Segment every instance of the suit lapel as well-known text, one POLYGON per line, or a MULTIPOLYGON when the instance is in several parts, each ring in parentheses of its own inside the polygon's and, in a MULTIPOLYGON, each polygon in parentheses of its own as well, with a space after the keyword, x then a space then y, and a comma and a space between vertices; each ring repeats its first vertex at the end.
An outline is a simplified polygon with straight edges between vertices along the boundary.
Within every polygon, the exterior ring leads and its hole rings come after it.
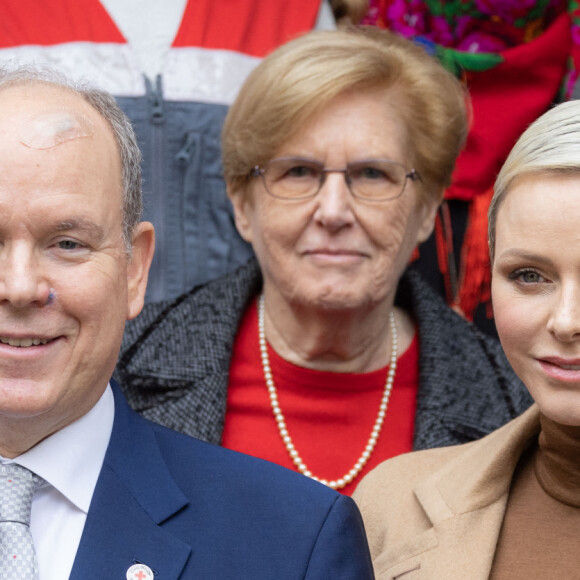
POLYGON ((507 495, 483 509, 465 514, 455 515, 447 519, 434 523, 433 528, 407 540, 402 544, 393 545, 392 550, 381 555, 374 563, 378 580, 427 580, 448 580, 452 578, 469 578, 469 580, 487 580, 492 563, 497 539, 502 522, 507 495), (389 557, 389 553, 396 553, 395 561, 389 557))
POLYGON ((534 407, 519 418, 480 441, 472 443, 465 447, 465 452, 416 485, 414 492, 416 499, 433 527, 392 546, 374 561, 374 565, 378 580, 416 580, 420 579, 439 580, 468 577, 472 580, 486 580, 489 576, 507 502, 513 472, 523 452, 539 429, 538 409, 534 407))
POLYGON ((121 395, 117 386, 113 384, 115 399, 115 418, 111 439, 91 504, 70 579, 75 580, 98 577, 103 578, 125 578, 127 569, 134 563, 146 564, 161 578, 170 580, 179 578, 182 570, 191 554, 191 548, 159 525, 174 515, 187 504, 187 500, 175 483, 161 454, 154 432, 150 425, 130 410, 121 395))
MULTIPOLYGON (((463 578, 467 577, 471 580, 487 580, 492 565, 495 548, 503 519, 507 497, 507 492, 492 503, 480 509, 463 513, 456 513, 449 517, 435 521, 432 530, 432 536, 425 534, 421 541, 423 552, 407 562, 406 569, 410 563, 421 574, 416 578, 428 578, 432 580, 446 580, 450 578, 463 578), (430 544, 425 543, 430 539, 430 544)), ((433 495, 428 502, 431 507, 438 501, 433 495)), ((426 501, 420 502, 425 507, 426 501)), ((414 579, 411 573, 409 580, 414 579)))

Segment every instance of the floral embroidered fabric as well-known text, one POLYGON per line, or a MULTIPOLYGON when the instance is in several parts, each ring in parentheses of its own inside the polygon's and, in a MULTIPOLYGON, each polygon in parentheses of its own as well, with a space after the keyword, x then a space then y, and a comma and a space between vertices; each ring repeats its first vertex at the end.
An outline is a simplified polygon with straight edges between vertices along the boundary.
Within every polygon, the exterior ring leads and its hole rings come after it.
MULTIPOLYGON (((580 49, 580 3, 576 0, 376 0, 369 0, 369 10, 361 23, 389 29, 423 43, 446 64, 450 70, 458 74, 462 71, 483 71, 503 62, 502 51, 530 42, 542 34, 558 16, 566 12, 570 14, 570 31, 576 51, 580 49)), ((577 80, 578 59, 572 54, 570 79, 577 80)), ((564 96, 570 98, 572 87, 568 82, 564 96)))

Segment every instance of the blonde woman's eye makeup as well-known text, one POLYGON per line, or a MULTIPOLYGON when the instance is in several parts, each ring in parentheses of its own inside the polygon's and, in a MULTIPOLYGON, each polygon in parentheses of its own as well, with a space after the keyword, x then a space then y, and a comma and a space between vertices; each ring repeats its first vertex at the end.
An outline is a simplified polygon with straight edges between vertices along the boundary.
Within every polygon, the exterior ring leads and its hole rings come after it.
POLYGON ((547 281, 540 273, 535 270, 528 268, 524 268, 522 269, 517 269, 513 271, 509 274, 509 279, 517 282, 521 284, 532 285, 547 281))

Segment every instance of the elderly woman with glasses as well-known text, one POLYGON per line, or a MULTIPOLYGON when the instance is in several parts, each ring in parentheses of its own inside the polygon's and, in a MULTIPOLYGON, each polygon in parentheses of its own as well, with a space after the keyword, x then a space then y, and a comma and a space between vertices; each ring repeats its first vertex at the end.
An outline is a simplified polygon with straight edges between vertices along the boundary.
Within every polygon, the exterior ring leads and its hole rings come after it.
POLYGON ((486 338, 446 306, 415 273, 405 271, 416 246, 431 234, 437 209, 467 131, 465 94, 458 82, 419 46, 381 30, 314 32, 282 46, 261 62, 249 77, 228 114, 223 131, 223 166, 238 231, 253 246, 256 258, 231 275, 196 288, 172 302, 152 305, 127 329, 117 375, 134 407, 151 419, 215 443, 279 463, 350 494, 363 474, 380 461, 412 449, 452 444, 480 437, 508 421, 529 406, 529 399, 494 340, 486 338))

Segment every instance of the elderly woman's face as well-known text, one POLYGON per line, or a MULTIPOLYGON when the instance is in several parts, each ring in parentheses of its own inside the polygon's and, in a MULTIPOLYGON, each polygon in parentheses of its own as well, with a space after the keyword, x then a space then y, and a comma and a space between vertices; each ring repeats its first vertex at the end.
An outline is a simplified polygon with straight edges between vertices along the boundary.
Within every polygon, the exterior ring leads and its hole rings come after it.
MULTIPOLYGON (((261 179, 253 179, 245 202, 241 195, 233 197, 237 226, 242 236, 252 244, 263 272, 266 296, 274 295, 292 304, 329 309, 353 309, 374 307, 379 303, 393 299, 397 283, 418 241, 423 241, 432 230, 435 203, 428 206, 418 203, 417 189, 420 183, 408 180, 404 192, 399 198, 388 201, 367 201, 354 198, 347 187, 343 173, 329 173, 319 194, 309 200, 296 201, 277 199, 268 194, 261 179)), ((342 169, 349 163, 370 159, 389 159, 402 163, 409 171, 411 166, 405 128, 397 118, 384 93, 347 94, 336 99, 300 131, 298 135, 272 154, 272 158, 285 157, 305 157, 319 161, 327 168, 342 169)))
POLYGON ((580 425, 580 176, 545 175, 521 177, 510 189, 497 214, 495 259, 493 266, 492 293, 495 319, 499 335, 508 359, 545 415, 562 424, 580 425))

